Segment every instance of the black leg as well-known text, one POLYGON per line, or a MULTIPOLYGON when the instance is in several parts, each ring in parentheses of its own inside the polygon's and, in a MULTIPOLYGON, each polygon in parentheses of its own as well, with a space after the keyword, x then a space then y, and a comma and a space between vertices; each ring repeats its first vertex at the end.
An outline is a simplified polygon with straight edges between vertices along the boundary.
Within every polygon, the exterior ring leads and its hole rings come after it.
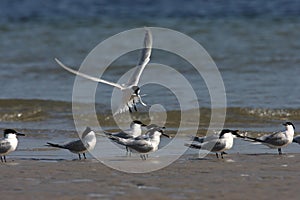
POLYGON ((134 97, 133 99, 133 106, 135 111, 137 112, 137 109, 136 104, 134 100, 134 97))
POLYGON ((86 157, 85 153, 83 153, 84 159, 86 159, 86 157))
POLYGON ((223 156, 223 154, 225 153, 221 152, 221 158, 224 159, 223 156))
POLYGON ((135 104, 133 105, 136 112, 137 112, 137 108, 135 104))
POLYGON ((283 155, 282 154, 281 148, 278 148, 278 151, 279 155, 283 155))
POLYGON ((2 156, 0 156, 1 160, 2 164, 3 163, 3 159, 2 156))
POLYGON ((140 155, 140 156, 142 160, 146 160, 146 156, 143 154, 140 155))
POLYGON ((129 112, 132 113, 131 107, 127 104, 128 108, 129 108, 129 112))
POLYGON ((218 153, 216 153, 216 157, 219 158, 218 153))
POLYGON ((6 156, 2 156, 4 157, 4 162, 6 162, 6 156))
POLYGON ((79 155, 79 160, 81 160, 81 156, 79 152, 78 157, 79 155))

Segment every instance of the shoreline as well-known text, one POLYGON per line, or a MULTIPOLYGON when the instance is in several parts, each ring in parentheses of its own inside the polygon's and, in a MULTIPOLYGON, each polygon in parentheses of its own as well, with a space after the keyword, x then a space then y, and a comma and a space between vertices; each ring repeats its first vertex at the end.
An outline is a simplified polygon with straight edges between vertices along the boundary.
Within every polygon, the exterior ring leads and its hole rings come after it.
POLYGON ((83 160, 43 160, 21 159, 12 159, 5 163, 0 163, 0 168, 2 172, 1 182, 2 198, 7 199, 110 199, 135 199, 139 198, 148 199, 223 199, 251 199, 255 198, 264 199, 269 199, 276 198, 280 195, 288 199, 298 199, 298 191, 300 160, 300 154, 298 153, 280 155, 274 154, 226 154, 224 159, 217 159, 213 153, 202 159, 198 159, 198 155, 185 155, 167 167, 157 171, 141 174, 133 174, 121 172, 110 168, 93 159, 83 160))

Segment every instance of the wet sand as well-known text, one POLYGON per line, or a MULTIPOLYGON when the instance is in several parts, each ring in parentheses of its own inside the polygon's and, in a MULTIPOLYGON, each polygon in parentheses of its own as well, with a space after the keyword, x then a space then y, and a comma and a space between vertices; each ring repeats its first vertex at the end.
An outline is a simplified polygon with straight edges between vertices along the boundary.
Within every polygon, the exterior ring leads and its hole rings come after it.
MULTIPOLYGON (((203 159, 199 159, 197 154, 191 155, 185 155, 175 162, 163 169, 154 172, 142 174, 130 174, 114 170, 93 159, 83 160, 42 160, 11 158, 8 155, 8 163, 0 163, 1 177, 0 181, 1 185, 1 199, 251 199, 255 198, 260 199, 275 199, 279 198, 290 199, 298 199, 300 168, 300 154, 296 153, 290 154, 285 154, 281 156, 274 154, 241 154, 235 153, 226 155, 224 159, 217 159, 214 154, 210 154, 203 159)), ((147 161, 137 160, 135 162, 149 162, 147 161)), ((158 158, 149 158, 150 161, 158 158)))

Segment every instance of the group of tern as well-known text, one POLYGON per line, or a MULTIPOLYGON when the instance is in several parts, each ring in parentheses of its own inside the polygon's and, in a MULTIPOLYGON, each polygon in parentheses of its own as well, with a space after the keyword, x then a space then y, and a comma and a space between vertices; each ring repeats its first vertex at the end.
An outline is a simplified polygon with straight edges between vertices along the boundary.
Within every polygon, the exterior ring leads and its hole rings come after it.
MULTIPOLYGON (((219 152, 222 158, 225 151, 231 149, 233 145, 233 141, 234 137, 244 138, 250 141, 259 142, 272 148, 278 149, 278 153, 282 154, 281 148, 286 146, 293 142, 300 144, 300 136, 294 137, 295 126, 290 122, 284 123, 285 129, 284 131, 279 132, 257 138, 240 135, 237 130, 224 129, 218 134, 205 137, 194 137, 192 142, 184 145, 191 148, 207 150, 216 153, 216 157, 219 152)), ((140 93, 140 87, 138 86, 141 75, 147 64, 149 63, 152 49, 152 35, 150 30, 146 28, 146 31, 144 39, 144 46, 141 52, 141 57, 137 65, 135 70, 127 82, 128 83, 120 84, 105 80, 85 74, 68 67, 56 58, 55 61, 64 69, 74 74, 93 81, 109 85, 119 89, 122 91, 122 101, 114 115, 129 111, 130 113, 137 110, 136 106, 139 101, 143 106, 147 105, 142 101, 140 93)), ((138 120, 134 120, 130 125, 130 129, 116 133, 111 133, 105 132, 105 134, 110 140, 126 147, 128 152, 138 152, 143 160, 146 160, 148 153, 156 151, 159 145, 161 136, 170 137, 164 133, 164 127, 160 127, 155 125, 151 125, 147 126, 138 120), (142 127, 146 127, 146 133, 142 134, 142 127)), ((86 159, 85 153, 94 149, 96 142, 96 136, 94 131, 87 127, 83 133, 80 139, 63 144, 57 144, 49 142, 46 144, 49 146, 68 150, 73 153, 78 154, 80 160, 82 155, 86 159)), ((2 162, 6 162, 6 155, 16 150, 18 143, 17 136, 21 136, 25 135, 12 129, 4 129, 4 137, 0 141, 0 157, 2 162)))
POLYGON ((207 150, 211 151, 216 153, 217 159, 220 152, 222 159, 225 151, 231 149, 233 145, 233 141, 235 137, 242 138, 252 142, 258 142, 269 147, 274 149, 278 149, 279 155, 283 154, 281 148, 285 147, 294 142, 300 144, 300 136, 294 137, 295 126, 291 122, 287 122, 283 124, 285 126, 285 130, 266 135, 256 138, 243 135, 239 134, 239 130, 234 130, 224 129, 218 134, 205 137, 194 137, 192 142, 184 145, 191 148, 207 150))

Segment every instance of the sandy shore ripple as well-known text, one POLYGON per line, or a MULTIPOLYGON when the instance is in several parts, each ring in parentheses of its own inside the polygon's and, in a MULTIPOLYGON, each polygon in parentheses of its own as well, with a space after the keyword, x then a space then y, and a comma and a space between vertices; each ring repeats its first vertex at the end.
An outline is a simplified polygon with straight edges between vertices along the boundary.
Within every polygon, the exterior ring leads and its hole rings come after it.
POLYGON ((251 199, 255 198, 262 199, 276 199, 279 197, 286 199, 298 199, 299 182, 300 172, 300 154, 288 154, 281 156, 274 154, 258 154, 246 155, 234 154, 226 155, 224 160, 216 159, 215 155, 211 154, 203 159, 197 158, 197 155, 185 155, 169 166, 161 170, 155 172, 143 174, 130 174, 117 171, 107 167, 95 160, 75 161, 59 160, 32 160, 20 159, 10 160, 6 163, 0 163, 1 177, 1 199, 97 199, 251 199))

